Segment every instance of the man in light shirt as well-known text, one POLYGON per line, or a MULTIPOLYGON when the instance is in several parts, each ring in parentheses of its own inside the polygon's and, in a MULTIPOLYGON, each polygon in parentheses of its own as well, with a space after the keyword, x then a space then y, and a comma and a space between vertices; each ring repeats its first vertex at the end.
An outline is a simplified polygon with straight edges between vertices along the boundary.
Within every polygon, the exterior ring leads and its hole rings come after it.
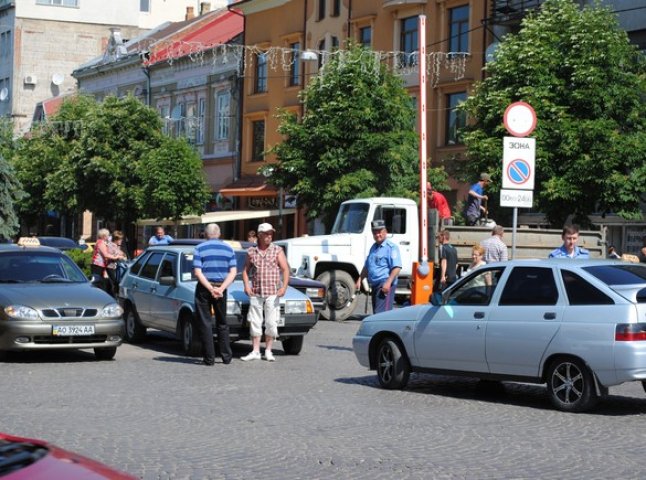
POLYGON ((484 260, 487 264, 495 262, 506 261, 508 260, 508 246, 503 241, 504 229, 501 225, 497 225, 492 229, 491 236, 480 243, 480 244, 485 250, 484 260))

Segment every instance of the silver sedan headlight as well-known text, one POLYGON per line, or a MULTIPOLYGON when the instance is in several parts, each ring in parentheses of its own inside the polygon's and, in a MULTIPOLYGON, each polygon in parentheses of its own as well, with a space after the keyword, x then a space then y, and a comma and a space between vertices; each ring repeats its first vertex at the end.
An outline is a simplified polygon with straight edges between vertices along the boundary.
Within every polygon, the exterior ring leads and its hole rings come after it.
POLYGON ((118 318, 122 316, 124 312, 122 308, 116 303, 110 303, 103 308, 101 315, 104 318, 118 318))
POLYGON ((287 300, 285 303, 285 314, 300 314, 313 313, 313 308, 311 302, 308 300, 287 300))
POLYGON ((228 299, 227 302, 227 307, 226 314, 229 315, 240 315, 242 310, 241 308, 241 304, 240 302, 233 299, 228 299))
POLYGON ((30 307, 22 305, 8 305, 4 310, 7 316, 12 319, 19 320, 39 320, 41 319, 38 311, 30 307))

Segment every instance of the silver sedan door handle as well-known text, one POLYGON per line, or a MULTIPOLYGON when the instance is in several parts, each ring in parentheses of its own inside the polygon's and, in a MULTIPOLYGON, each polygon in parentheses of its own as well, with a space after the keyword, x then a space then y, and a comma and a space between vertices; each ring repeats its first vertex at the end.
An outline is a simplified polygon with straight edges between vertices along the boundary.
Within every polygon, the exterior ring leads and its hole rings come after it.
POLYGON ((400 241, 400 245, 410 245, 410 241, 400 241))
POLYGON ((543 318, 546 320, 552 320, 556 319, 556 313, 554 312, 545 312, 543 318))
POLYGON ((485 313, 483 312, 475 312, 474 314, 474 318, 479 319, 483 319, 485 317, 485 313))

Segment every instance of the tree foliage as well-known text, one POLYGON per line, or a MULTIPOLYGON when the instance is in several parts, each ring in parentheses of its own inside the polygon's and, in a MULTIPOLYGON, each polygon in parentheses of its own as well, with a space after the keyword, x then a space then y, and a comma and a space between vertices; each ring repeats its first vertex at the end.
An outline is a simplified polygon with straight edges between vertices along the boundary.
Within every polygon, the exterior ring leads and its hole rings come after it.
POLYGON ((537 128, 532 136, 536 138, 536 161, 535 208, 545 213, 554 225, 561 225, 571 213, 579 223, 587 224, 587 214, 614 212, 628 219, 642 218, 639 206, 646 182, 646 117, 643 112, 646 95, 646 64, 642 55, 629 42, 626 33, 619 29, 615 16, 608 10, 597 5, 580 9, 570 0, 546 0, 538 13, 527 16, 518 34, 505 37, 495 55, 495 60, 486 66, 487 77, 475 87, 475 94, 462 105, 474 123, 465 129, 463 138, 469 155, 464 165, 464 174, 474 177, 481 171, 493 172, 493 189, 501 187, 502 137, 507 135, 502 120, 505 108, 514 101, 525 101, 534 107, 538 119, 537 128))
POLYGON ((123 98, 109 97, 100 104, 90 97, 80 96, 64 102, 59 113, 48 123, 34 130, 30 137, 21 141, 14 160, 19 177, 31 197, 20 205, 23 215, 36 215, 47 210, 54 210, 64 213, 79 213, 88 209, 103 219, 123 225, 154 212, 161 216, 170 211, 172 216, 190 212, 201 213, 207 198, 201 162, 184 140, 166 138, 161 131, 161 120, 156 112, 132 97, 123 98), (150 183, 156 180, 159 187, 153 188, 150 183), (173 161, 169 161, 169 155, 174 155, 173 161), (171 202, 161 206, 158 202, 171 202))
POLYGON ((19 228, 19 224, 17 212, 17 205, 26 195, 22 188, 20 181, 16 177, 14 169, 10 160, 13 154, 14 146, 12 131, 12 122, 4 121, 0 123, 0 239, 9 238, 15 234, 19 228))
POLYGON ((25 195, 20 183, 17 179, 12 165, 0 153, 0 239, 12 237, 17 231, 19 227, 19 221, 15 206, 25 195))
MULTIPOLYGON (((272 182, 297 196, 299 204, 307 207, 309 218, 321 217, 328 226, 340 203, 348 199, 384 195, 415 197, 419 188, 418 140, 414 129, 415 115, 411 100, 399 78, 380 65, 376 69, 371 55, 363 55, 360 47, 354 46, 340 54, 331 56, 320 74, 311 81, 300 96, 305 110, 300 120, 292 112, 281 112, 279 132, 286 138, 269 151, 276 154, 277 164, 264 168, 272 182)), ((439 188, 446 187, 446 176, 441 169, 429 169, 429 179, 439 188)))
POLYGON ((138 162, 136 174, 142 183, 137 191, 139 208, 145 217, 178 219, 183 215, 194 213, 201 213, 209 196, 209 192, 203 175, 197 175, 196 172, 201 172, 202 162, 197 152, 185 141, 164 137, 158 149, 148 151, 145 155, 142 162, 138 162), (181 163, 178 159, 184 159, 181 163))

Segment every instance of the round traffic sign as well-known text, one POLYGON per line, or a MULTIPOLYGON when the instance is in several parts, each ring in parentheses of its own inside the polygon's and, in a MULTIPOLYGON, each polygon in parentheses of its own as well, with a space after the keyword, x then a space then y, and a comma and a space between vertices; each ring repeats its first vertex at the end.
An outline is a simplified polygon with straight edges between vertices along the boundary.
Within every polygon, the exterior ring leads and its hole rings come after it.
POLYGON ((514 159, 508 164, 507 169, 507 176, 512 183, 518 185, 522 185, 528 182, 531 178, 532 173, 530 164, 526 160, 522 159, 514 159))
POLYGON ((537 119, 534 109, 527 102, 514 102, 507 107, 504 113, 503 119, 506 130, 512 135, 516 137, 524 137, 530 135, 536 127, 537 119))

